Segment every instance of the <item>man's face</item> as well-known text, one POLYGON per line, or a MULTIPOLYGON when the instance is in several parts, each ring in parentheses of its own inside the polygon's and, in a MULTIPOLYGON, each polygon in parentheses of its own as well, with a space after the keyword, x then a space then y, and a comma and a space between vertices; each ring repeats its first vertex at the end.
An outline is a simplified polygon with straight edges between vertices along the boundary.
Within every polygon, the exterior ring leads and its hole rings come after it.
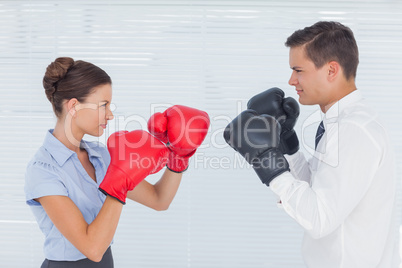
POLYGON ((304 46, 290 48, 289 55, 289 62, 292 73, 288 83, 292 86, 295 86, 296 91, 299 96, 299 102, 304 105, 308 105, 319 104, 320 106, 324 105, 325 106, 327 102, 329 91, 327 88, 327 77, 328 71, 325 64, 322 68, 317 69, 312 61, 306 57, 305 52, 304 46))

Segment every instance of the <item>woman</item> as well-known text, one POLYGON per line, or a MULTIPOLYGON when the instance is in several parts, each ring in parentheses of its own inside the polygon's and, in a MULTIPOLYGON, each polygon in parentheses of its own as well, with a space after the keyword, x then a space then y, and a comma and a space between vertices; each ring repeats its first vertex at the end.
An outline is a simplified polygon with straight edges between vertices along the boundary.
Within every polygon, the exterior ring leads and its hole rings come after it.
MULTIPOLYGON (((166 210, 172 201, 179 186, 184 169, 174 171, 168 168, 154 186, 143 180, 149 173, 155 173, 161 169, 160 161, 144 172, 140 166, 132 170, 134 175, 122 178, 121 174, 114 176, 113 171, 108 169, 111 159, 107 149, 101 144, 82 140, 85 134, 98 137, 102 135, 108 123, 113 117, 110 107, 112 96, 111 79, 104 70, 88 62, 75 61, 70 57, 58 58, 48 66, 43 81, 46 95, 53 107, 57 120, 55 127, 47 132, 44 142, 27 167, 25 190, 27 203, 31 208, 42 231, 45 235, 44 252, 46 258, 41 267, 113 267, 113 259, 110 246, 112 242, 126 197, 156 210, 166 210), (102 181, 108 171, 108 180, 102 181), (130 180, 132 176, 135 181, 128 182, 123 180, 130 180), (130 183, 131 189, 123 188, 130 183), (114 194, 113 189, 118 191, 120 195, 114 194)), ((144 148, 146 152, 155 149, 154 160, 161 160, 165 154, 172 154, 173 150, 168 150, 164 144, 144 131, 142 134, 148 134, 153 145, 158 142, 164 146, 157 148, 144 148)), ((116 159, 115 164, 119 165, 120 159, 116 159)))

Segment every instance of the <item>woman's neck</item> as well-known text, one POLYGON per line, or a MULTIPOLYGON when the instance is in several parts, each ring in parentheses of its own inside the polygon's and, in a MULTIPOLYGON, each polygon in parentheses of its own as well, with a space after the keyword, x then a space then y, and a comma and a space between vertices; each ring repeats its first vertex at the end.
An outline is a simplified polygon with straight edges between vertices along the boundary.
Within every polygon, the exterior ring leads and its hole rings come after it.
POLYGON ((74 127, 70 124, 66 124, 65 120, 58 119, 55 127, 53 133, 53 135, 69 149, 79 154, 81 141, 83 137, 83 134, 80 134, 76 131, 74 131, 74 127))

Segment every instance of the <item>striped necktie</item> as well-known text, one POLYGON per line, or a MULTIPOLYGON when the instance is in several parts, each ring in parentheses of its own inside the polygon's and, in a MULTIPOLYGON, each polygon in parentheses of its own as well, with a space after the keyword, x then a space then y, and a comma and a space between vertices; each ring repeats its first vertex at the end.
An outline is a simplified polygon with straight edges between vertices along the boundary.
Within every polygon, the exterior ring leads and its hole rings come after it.
POLYGON ((315 149, 316 149, 318 144, 322 137, 325 131, 324 125, 322 120, 317 130, 316 136, 315 139, 315 149))

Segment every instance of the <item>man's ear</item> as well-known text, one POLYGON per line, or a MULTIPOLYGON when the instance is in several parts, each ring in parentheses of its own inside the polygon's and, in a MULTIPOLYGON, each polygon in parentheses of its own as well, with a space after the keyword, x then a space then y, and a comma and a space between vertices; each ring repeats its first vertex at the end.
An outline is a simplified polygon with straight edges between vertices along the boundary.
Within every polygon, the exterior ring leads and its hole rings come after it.
POLYGON ((335 61, 332 61, 327 64, 328 76, 327 76, 329 81, 333 81, 339 74, 341 70, 339 63, 335 61))
POLYGON ((76 114, 76 108, 75 108, 77 104, 79 104, 78 100, 75 98, 71 98, 73 99, 68 100, 66 104, 67 106, 67 111, 73 118, 76 114))

